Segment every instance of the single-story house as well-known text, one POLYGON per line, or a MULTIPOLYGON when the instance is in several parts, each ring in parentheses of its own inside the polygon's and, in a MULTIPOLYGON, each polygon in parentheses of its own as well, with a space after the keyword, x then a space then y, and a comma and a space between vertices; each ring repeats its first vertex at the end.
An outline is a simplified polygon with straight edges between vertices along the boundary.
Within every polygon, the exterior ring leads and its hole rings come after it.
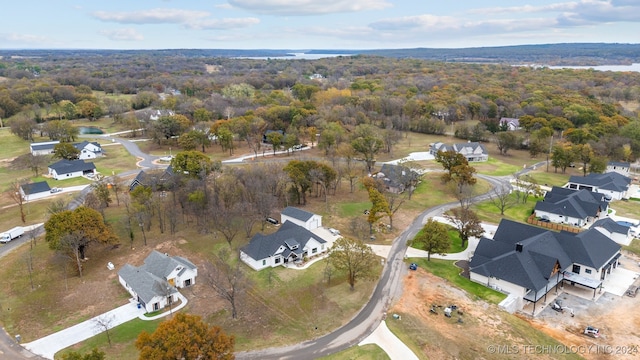
POLYGON ((306 229, 307 230, 311 231, 322 226, 322 216, 320 215, 314 214, 301 209, 289 206, 281 212, 281 223, 285 223, 286 221, 290 221, 306 229))
POLYGON ((510 295, 511 300, 509 311, 519 311, 523 309, 526 302, 533 304, 533 315, 537 304, 541 300, 545 302, 550 291, 558 291, 558 286, 565 282, 592 290, 595 298, 597 288, 601 288, 603 280, 618 266, 621 246, 596 229, 592 229, 576 234, 568 232, 556 232, 504 219, 500 223, 492 239, 482 237, 469 264, 471 280, 510 295))
POLYGON ((604 194, 609 198, 615 200, 620 200, 627 197, 627 192, 631 183, 631 179, 616 172, 606 172, 608 173, 600 174, 592 173, 585 176, 571 176, 568 182, 564 187, 566 188, 582 190, 583 189, 604 194))
POLYGON ((19 190, 22 197, 26 202, 33 199, 42 197, 50 194, 51 189, 46 181, 37 182, 21 185, 19 190))
POLYGON ((131 182, 129 186, 129 191, 133 191, 139 185, 152 187, 153 190, 157 190, 162 188, 172 177, 174 174, 172 167, 168 166, 165 170, 161 172, 158 171, 146 172, 142 169, 131 182))
POLYGON ((554 223, 568 224, 574 226, 581 227, 601 218, 606 216, 608 208, 608 202, 605 198, 606 195, 586 190, 574 190, 566 188, 554 187, 546 193, 544 199, 536 203, 534 210, 536 217, 549 220, 554 223))
POLYGON ((171 256, 153 250, 144 261, 142 266, 136 267, 126 263, 118 272, 120 283, 147 312, 153 312, 161 309, 177 300, 177 288, 184 288, 195 284, 195 279, 197 275, 197 267, 191 262, 183 257, 175 256, 171 256))
POLYGON ((519 130, 520 128, 519 119, 517 118, 509 118, 503 117, 499 120, 499 124, 501 127, 505 127, 508 131, 512 131, 519 130))
POLYGON ((80 151, 79 159, 83 160, 90 159, 94 159, 98 157, 103 155, 103 151, 101 145, 96 142, 92 142, 84 141, 80 143, 73 144, 74 147, 80 151))
POLYGON ((91 162, 86 162, 82 160, 69 160, 63 159, 48 166, 48 172, 49 176, 57 180, 61 180, 66 179, 84 176, 91 174, 96 175, 96 169, 95 165, 91 162))
POLYGON ((159 118, 167 116, 174 116, 175 112, 171 110, 161 109, 155 109, 153 110, 148 110, 144 113, 148 116, 148 119, 152 121, 157 121, 159 118))
POLYGON ((405 191, 408 186, 416 186, 417 179, 419 178, 419 174, 415 171, 405 166, 389 164, 383 164, 381 170, 377 173, 373 175, 376 179, 381 179, 384 183, 387 191, 392 193, 399 194, 405 191))
POLYGON ((30 150, 31 154, 35 156, 42 155, 46 155, 53 154, 55 145, 59 144, 61 142, 57 140, 55 141, 32 143, 30 145, 30 150))
POLYGON ((618 162, 612 161, 608 162, 607 167, 605 171, 606 173, 615 172, 624 176, 628 176, 630 172, 631 166, 632 165, 628 162, 618 162))
POLYGON ((607 217, 596 221, 591 227, 591 228, 599 231, 617 243, 621 245, 628 246, 633 238, 632 228, 629 226, 622 225, 610 218, 607 217))
POLYGON ((251 239, 249 243, 240 250, 240 259, 253 269, 258 271, 268 267, 285 266, 289 263, 300 261, 308 256, 312 256, 327 252, 328 250, 327 242, 304 227, 292 221, 284 221, 276 232, 268 235, 257 234, 251 239))
POLYGON ((488 153, 484 145, 478 142, 474 142, 460 143, 451 145, 447 145, 441 142, 438 142, 431 145, 430 149, 430 153, 435 156, 440 151, 453 151, 461 154, 465 156, 468 162, 488 161, 488 153))

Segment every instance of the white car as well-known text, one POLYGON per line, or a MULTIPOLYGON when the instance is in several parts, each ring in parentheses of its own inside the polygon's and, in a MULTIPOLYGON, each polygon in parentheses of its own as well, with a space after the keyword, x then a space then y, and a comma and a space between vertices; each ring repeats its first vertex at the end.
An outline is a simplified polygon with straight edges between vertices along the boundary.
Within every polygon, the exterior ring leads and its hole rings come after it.
POLYGON ((328 230, 332 235, 336 236, 340 235, 340 231, 336 229, 332 228, 329 228, 328 230))

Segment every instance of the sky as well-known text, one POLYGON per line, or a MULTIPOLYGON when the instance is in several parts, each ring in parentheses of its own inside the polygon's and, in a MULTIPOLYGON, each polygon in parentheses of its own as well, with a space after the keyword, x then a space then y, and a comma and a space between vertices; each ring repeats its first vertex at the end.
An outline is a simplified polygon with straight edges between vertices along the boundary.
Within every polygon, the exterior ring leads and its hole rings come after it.
POLYGON ((640 43, 640 0, 578 0, 572 1, 526 0, 235 0, 7 0, 0 8, 0 49, 300 49, 353 49, 452 48, 581 42, 640 43))

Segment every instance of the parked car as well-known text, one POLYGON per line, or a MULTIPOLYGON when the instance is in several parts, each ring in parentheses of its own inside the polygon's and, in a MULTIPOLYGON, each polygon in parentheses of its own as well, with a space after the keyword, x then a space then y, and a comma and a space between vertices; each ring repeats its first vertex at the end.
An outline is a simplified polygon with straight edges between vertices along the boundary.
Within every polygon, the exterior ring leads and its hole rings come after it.
POLYGON ((600 336, 599 331, 599 329, 591 326, 587 326, 584 331, 584 334, 592 337, 597 338, 600 336))
POLYGON ((329 228, 328 230, 331 234, 335 236, 340 235, 340 231, 336 229, 332 228, 329 228))
POLYGON ((268 222, 274 225, 278 225, 279 223, 280 222, 276 219, 271 217, 267 217, 266 220, 268 222))
POLYGON ((416 263, 412 263, 409 265, 409 269, 411 270, 415 270, 413 271, 417 270, 418 266, 416 263))
POLYGON ((62 189, 57 187, 53 187, 55 188, 50 189, 50 193, 57 193, 62 191, 62 189))

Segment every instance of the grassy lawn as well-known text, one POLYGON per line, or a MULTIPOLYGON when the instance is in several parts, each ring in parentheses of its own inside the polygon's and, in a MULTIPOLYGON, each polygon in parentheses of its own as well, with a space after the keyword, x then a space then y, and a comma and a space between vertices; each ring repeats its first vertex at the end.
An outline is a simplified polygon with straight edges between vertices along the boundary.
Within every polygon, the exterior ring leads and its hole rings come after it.
MULTIPOLYGON (((451 228, 448 230, 448 234, 450 242, 449 252, 448 250, 447 253, 455 253, 462 252, 466 247, 462 248, 462 242, 459 234, 457 230, 453 229, 453 227, 446 225, 451 228)), ((417 237, 421 235, 423 231, 424 230, 420 230, 416 236, 417 237)), ((467 244, 464 245, 468 245, 468 242, 467 244)))
POLYGON ((633 239, 629 246, 624 246, 623 249, 624 250, 628 251, 636 255, 640 255, 640 240, 638 239, 633 239))
MULTIPOLYGON (((499 223, 501 218, 505 218, 517 221, 524 222, 531 214, 537 201, 541 200, 543 199, 530 196, 527 203, 520 202, 505 210, 504 215, 500 215, 500 211, 490 200, 472 205, 472 209, 476 212, 481 221, 495 224, 499 223)), ((516 199, 516 195, 512 193, 510 196, 514 202, 516 199)))
POLYGON ((84 354, 90 352, 94 347, 106 353, 106 359, 134 359, 138 357, 138 350, 135 348, 134 341, 143 330, 151 334, 163 320, 144 321, 139 319, 135 319, 108 330, 112 343, 110 347, 106 333, 101 333, 82 342, 74 345, 55 354, 55 359, 61 359, 64 354, 74 351, 84 354))
POLYGON ((407 262, 415 262, 421 267, 434 274, 451 282, 453 285, 466 291, 470 294, 491 303, 497 304, 506 298, 506 295, 474 282, 459 275, 461 271, 461 269, 455 266, 453 261, 434 259, 428 262, 426 258, 410 258, 407 262))
POLYGON ((503 176, 510 175, 515 173, 521 169, 521 167, 503 162, 502 160, 494 157, 490 157, 488 161, 484 162, 474 163, 470 164, 477 169, 478 173, 495 176, 503 176))
POLYGON ((323 357, 317 358, 323 360, 385 360, 390 359, 386 352, 377 345, 373 344, 369 344, 361 346, 354 346, 348 349, 335 354, 323 357))
POLYGON ((615 209, 616 211, 616 215, 626 217, 637 219, 640 219, 640 201, 633 200, 623 201, 617 200, 610 203, 610 208, 615 209))

